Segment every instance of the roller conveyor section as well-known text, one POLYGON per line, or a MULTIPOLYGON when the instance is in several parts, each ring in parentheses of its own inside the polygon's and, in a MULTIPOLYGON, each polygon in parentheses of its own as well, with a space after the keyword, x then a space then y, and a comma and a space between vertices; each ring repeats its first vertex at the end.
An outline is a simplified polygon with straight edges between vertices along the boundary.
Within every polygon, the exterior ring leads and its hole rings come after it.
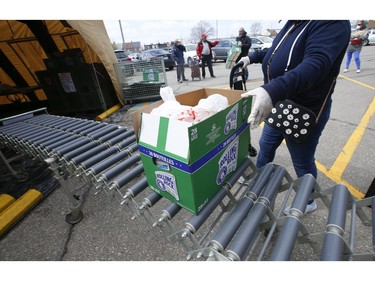
POLYGON ((248 213, 253 206, 272 173, 275 167, 270 163, 269 163, 258 173, 246 195, 242 198, 235 208, 232 210, 223 223, 218 229, 212 238, 210 245, 216 250, 220 252, 223 252, 225 248, 226 248, 248 213))
POLYGON ((66 146, 66 145, 70 145, 70 144, 75 142, 76 140, 83 139, 76 135, 67 135, 66 138, 59 141, 51 144, 45 147, 48 151, 60 149, 66 146))
POLYGON ((119 189, 123 187, 132 180, 137 177, 141 175, 141 172, 142 174, 144 170, 142 164, 139 164, 133 168, 129 170, 124 174, 119 176, 110 183, 110 188, 117 188, 119 189))
POLYGON ((86 175, 87 174, 90 172, 89 169, 101 161, 113 155, 119 151, 116 147, 111 147, 106 150, 105 150, 98 154, 80 163, 80 168, 81 168, 86 171, 86 175))
POLYGON ((301 223, 301 219, 302 219, 310 196, 314 186, 315 180, 311 174, 306 174, 308 175, 303 176, 300 186, 293 201, 288 215, 282 228, 270 257, 270 261, 285 261, 289 260, 292 253, 301 223))
POLYGON ((88 128, 84 130, 76 130, 72 132, 78 134, 82 136, 86 136, 88 134, 106 126, 106 124, 102 123, 93 122, 92 124, 88 124, 88 128))
POLYGON ((236 182, 239 176, 238 173, 242 174, 242 172, 248 167, 250 159, 246 159, 239 168, 223 187, 217 192, 214 196, 203 208, 198 214, 191 217, 185 224, 186 231, 181 235, 186 237, 189 233, 193 234, 196 233, 199 229, 205 222, 215 209, 222 201, 228 194, 229 190, 233 185, 233 181, 236 182))
POLYGON ((95 128, 99 128, 103 126, 103 125, 94 121, 87 121, 85 122, 76 128, 70 129, 70 133, 71 132, 78 135, 85 135, 82 133, 88 130, 91 131, 91 130, 95 130, 95 128))
POLYGON ((107 170, 100 175, 99 180, 99 181, 103 181, 107 182, 111 180, 121 173, 126 170, 134 164, 139 161, 140 161, 140 156, 138 155, 133 155, 123 161, 112 167, 107 170))
POLYGON ((333 192, 331 204, 329 211, 329 214, 326 233, 324 237, 323 247, 321 255, 321 261, 343 261, 344 239, 343 237, 345 230, 346 213, 349 195, 348 189, 342 185, 336 185, 333 192))
POLYGON ((90 142, 90 140, 82 137, 76 136, 75 135, 75 139, 58 146, 53 146, 55 147, 51 148, 54 152, 61 156, 62 156, 66 153, 84 145, 90 142))
POLYGON ((91 174, 95 176, 100 176, 100 173, 107 169, 118 162, 119 162, 125 159, 129 156, 129 152, 125 150, 123 150, 107 158, 96 164, 87 170, 86 174, 91 174))
POLYGON ((134 130, 129 130, 124 133, 117 136, 111 139, 106 140, 105 143, 109 145, 109 146, 113 146, 122 141, 129 138, 129 140, 132 135, 134 136, 134 140, 135 142, 135 137, 134 130))
POLYGON ((70 118, 66 118, 68 119, 62 120, 62 121, 58 123, 53 125, 54 126, 48 126, 48 127, 58 130, 66 131, 66 129, 64 129, 76 123, 76 120, 70 118))
POLYGON ((126 130, 122 128, 118 128, 113 131, 108 133, 101 137, 97 138, 97 140, 99 143, 103 143, 109 140, 122 134, 123 135, 125 135, 126 131, 126 130))
POLYGON ((133 185, 127 189, 126 194, 125 192, 124 200, 126 201, 127 199, 136 197, 138 195, 148 187, 148 183, 146 178, 144 177, 143 177, 133 185))
POLYGON ((68 132, 72 132, 72 133, 81 131, 85 129, 87 129, 90 124, 90 123, 94 123, 94 121, 84 120, 75 120, 77 121, 73 124, 64 128, 64 131, 68 132))
POLYGON ((89 143, 70 151, 64 154, 63 158, 66 162, 70 160, 75 164, 79 163, 95 155, 108 147, 106 144, 102 144, 98 145, 97 143, 93 142, 89 142, 89 143), (78 157, 77 158, 77 159, 74 158, 78 157))
MULTIPOLYGON (((13 150, 33 156, 48 163, 69 202, 69 213, 65 216, 68 223, 75 224, 83 218, 81 208, 83 200, 76 192, 84 186, 95 186, 97 195, 102 191, 111 198, 118 199, 121 206, 127 206, 134 214, 134 218, 142 215, 151 226, 159 226, 170 242, 178 242, 188 254, 187 259, 204 257, 235 261, 250 259, 259 248, 258 243, 264 243, 258 258, 265 256, 270 260, 289 260, 296 244, 310 244, 314 252, 321 260, 374 259, 374 252, 364 255, 354 254, 355 226, 352 222, 351 237, 353 246, 348 247, 344 235, 346 210, 352 207, 354 211, 352 217, 359 217, 362 221, 371 220, 365 217, 362 208, 375 204, 375 199, 369 198, 357 201, 351 196, 344 186, 321 190, 311 175, 293 181, 282 166, 270 163, 258 170, 248 158, 239 166, 221 188, 207 203, 198 214, 193 215, 173 201, 160 208, 162 196, 154 191, 147 189, 148 185, 138 151, 135 132, 117 125, 82 119, 44 114, 22 116, 19 120, 7 120, 0 128, 0 141, 13 150), (321 199, 329 212, 327 226, 324 232, 311 234, 304 222, 304 210, 310 196, 316 200, 321 199), (289 215, 284 217, 283 210, 293 189, 296 192, 289 215), (265 242, 261 234, 272 225, 271 231, 265 242), (236 182, 241 175, 249 179, 244 185, 236 182), (276 225, 279 232, 276 237, 271 236, 276 225), (287 195, 282 198, 286 185, 289 185, 287 195), (174 221, 183 227, 179 230, 173 225, 174 221), (251 176, 244 176, 250 167, 252 171, 251 176), (277 216, 273 209, 276 204, 279 208, 277 216), (289 184, 282 184, 285 178, 289 184), (327 196, 332 195, 332 203, 327 196), (311 189, 316 191, 311 196, 311 189)), ((372 246, 375 251, 375 228, 372 223, 372 246)), ((375 217, 374 206, 371 213, 372 222, 375 217)))
POLYGON ((279 166, 275 170, 270 177, 266 185, 263 189, 257 201, 252 208, 246 218, 241 225, 235 237, 232 241, 229 247, 226 251, 228 257, 232 260, 245 260, 248 253, 259 232, 259 227, 261 223, 264 219, 267 211, 272 203, 271 201, 274 197, 281 185, 286 172, 284 167, 279 166))

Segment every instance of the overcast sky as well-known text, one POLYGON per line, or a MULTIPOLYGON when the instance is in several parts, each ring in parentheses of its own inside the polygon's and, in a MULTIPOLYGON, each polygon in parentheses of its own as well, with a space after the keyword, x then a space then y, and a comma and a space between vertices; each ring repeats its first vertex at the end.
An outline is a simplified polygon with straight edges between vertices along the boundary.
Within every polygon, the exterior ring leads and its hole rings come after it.
MULTIPOLYGON (((104 23, 111 42, 122 43, 121 29, 122 29, 125 42, 135 42, 140 41, 142 45, 153 43, 162 43, 172 41, 179 38, 186 44, 191 40, 191 31, 193 27, 195 27, 200 20, 196 19, 190 20, 121 20, 121 27, 120 26, 120 20, 105 20, 104 23)), ((244 27, 246 31, 250 32, 250 26, 256 22, 260 23, 264 32, 269 28, 279 29, 284 25, 286 21, 278 22, 278 20, 270 21, 272 20, 207 20, 201 19, 207 22, 214 28, 215 33, 212 37, 224 38, 238 35, 238 30, 240 27, 244 27)))

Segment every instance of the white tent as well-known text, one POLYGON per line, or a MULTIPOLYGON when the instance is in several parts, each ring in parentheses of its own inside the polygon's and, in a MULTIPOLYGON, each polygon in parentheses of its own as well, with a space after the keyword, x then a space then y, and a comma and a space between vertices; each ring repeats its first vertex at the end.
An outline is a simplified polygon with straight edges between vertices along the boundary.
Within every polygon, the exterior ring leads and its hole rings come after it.
MULTIPOLYGON (((19 89, 35 88, 35 95, 39 101, 46 101, 47 97, 43 89, 36 87, 41 84, 35 72, 46 70, 45 62, 54 52, 61 53, 68 50, 75 49, 81 49, 86 64, 98 63, 103 65, 109 76, 119 103, 123 105, 125 103, 120 86, 117 80, 114 65, 117 61, 109 38, 102 20, 29 20, 25 21, 21 20, 0 20, 0 78, 1 84, 13 87, 19 89)), ((12 99, 8 95, 3 92, 0 96, 0 106, 10 103, 12 99)), ((30 101, 26 98, 20 98, 16 101, 26 103, 30 101)), ((14 96, 20 95, 15 92, 14 96)))

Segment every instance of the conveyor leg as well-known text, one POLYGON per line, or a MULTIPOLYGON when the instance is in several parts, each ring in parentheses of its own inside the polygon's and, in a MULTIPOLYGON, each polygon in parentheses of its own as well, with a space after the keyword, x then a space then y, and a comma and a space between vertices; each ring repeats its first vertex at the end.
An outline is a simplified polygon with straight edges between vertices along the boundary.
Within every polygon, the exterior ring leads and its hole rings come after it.
POLYGON ((78 196, 74 195, 71 191, 66 180, 67 180, 68 176, 61 168, 58 164, 56 157, 52 157, 45 160, 49 165, 49 168, 53 171, 54 177, 58 180, 62 190, 68 199, 70 204, 69 208, 70 212, 65 217, 67 223, 71 224, 75 224, 80 222, 83 218, 83 214, 81 208, 82 203, 78 196))

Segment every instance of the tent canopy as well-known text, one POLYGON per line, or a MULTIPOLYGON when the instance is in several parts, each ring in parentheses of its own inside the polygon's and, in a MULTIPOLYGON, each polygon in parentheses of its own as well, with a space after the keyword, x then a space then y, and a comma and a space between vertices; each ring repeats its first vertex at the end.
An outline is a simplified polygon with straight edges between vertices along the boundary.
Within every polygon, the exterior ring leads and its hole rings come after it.
MULTIPOLYGON (((80 49, 87 64, 99 63, 103 65, 111 80, 116 95, 120 103, 124 105, 124 100, 119 83, 118 83, 114 66, 117 60, 103 22, 100 20, 0 20, 0 80, 2 85, 16 87, 20 89, 35 88, 35 96, 40 101, 48 99, 40 86, 36 72, 46 70, 46 68, 44 60, 52 57, 57 53, 62 53, 74 49, 80 49)), ((0 105, 13 102, 9 95, 0 94, 0 105)))

